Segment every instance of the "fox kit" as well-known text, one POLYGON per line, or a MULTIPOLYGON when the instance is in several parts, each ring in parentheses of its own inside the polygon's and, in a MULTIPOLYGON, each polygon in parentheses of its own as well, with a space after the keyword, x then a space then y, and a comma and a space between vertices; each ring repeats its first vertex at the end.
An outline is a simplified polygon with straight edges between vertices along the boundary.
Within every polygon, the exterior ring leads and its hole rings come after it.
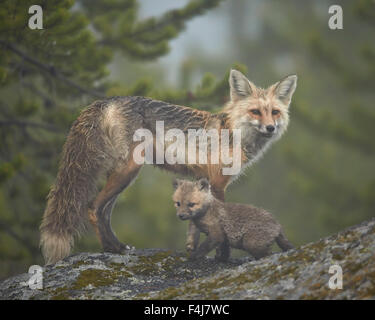
MULTIPOLYGON (((191 258, 201 258, 207 254, 212 250, 221 246, 221 250, 217 251, 216 258, 222 261, 226 261, 230 255, 229 247, 245 250, 257 259, 270 254, 272 245, 275 240, 281 249, 285 251, 293 248, 293 245, 288 241, 283 232, 281 226, 273 217, 269 212, 249 205, 223 202, 215 198, 210 191, 209 181, 203 178, 195 182, 184 180, 174 180, 175 192, 173 196, 178 217, 183 220, 191 220, 199 230, 207 235, 206 240, 200 244, 198 248, 191 253, 191 258), (223 251, 223 244, 229 244, 223 251)), ((199 243, 199 237, 195 240, 199 243)))
MULTIPOLYGON (((143 97, 115 97, 93 103, 83 110, 71 128, 64 146, 56 181, 50 192, 41 227, 41 248, 47 264, 56 262, 69 254, 75 237, 79 236, 86 228, 89 220, 93 226, 104 250, 119 253, 128 248, 117 239, 111 228, 111 213, 117 197, 136 177, 142 166, 133 158, 133 152, 140 142, 134 142, 134 135, 137 130, 143 128, 157 134, 156 121, 163 121, 165 130, 176 128, 180 129, 185 133, 190 129, 225 129, 229 130, 239 129, 241 133, 241 170, 252 163, 275 141, 285 132, 288 124, 288 108, 295 90, 297 78, 295 75, 289 76, 265 89, 258 88, 239 71, 231 70, 229 81, 231 99, 220 113, 214 114, 143 97), (100 175, 107 175, 107 183, 100 192, 96 195, 96 182, 100 175)), ((154 164, 169 171, 199 178, 207 178, 211 185, 212 194, 224 202, 224 192, 229 183, 236 177, 222 174, 223 163, 213 164, 209 162, 205 164, 154 164)), ((192 223, 186 247, 194 249, 193 242, 198 232, 192 223)), ((229 140, 229 149, 234 144, 229 140)))

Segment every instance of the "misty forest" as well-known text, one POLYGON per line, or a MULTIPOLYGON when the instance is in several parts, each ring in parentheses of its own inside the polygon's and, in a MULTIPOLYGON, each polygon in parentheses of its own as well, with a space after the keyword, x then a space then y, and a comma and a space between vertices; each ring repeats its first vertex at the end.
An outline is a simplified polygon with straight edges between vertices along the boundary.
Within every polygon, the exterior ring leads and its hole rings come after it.
MULTIPOLYGON (((282 224, 289 239, 297 246, 331 234, 374 216, 375 200, 375 141, 373 137, 375 118, 375 2, 371 0, 340 0, 344 15, 343 30, 331 30, 328 26, 330 1, 268 0, 184 0, 180 1, 124 0, 2 0, 0 6, 0 279, 23 272, 31 265, 44 263, 39 248, 39 227, 45 207, 47 194, 56 177, 62 147, 70 127, 83 108, 96 100, 112 96, 139 95, 213 112, 217 112, 229 99, 228 75, 231 68, 237 68, 258 86, 267 87, 289 74, 298 74, 298 85, 290 109, 290 124, 287 132, 262 158, 228 188, 225 200, 251 204, 270 210, 282 224), (28 8, 37 3, 43 8, 43 29, 30 29, 28 8)), ((146 165, 134 184, 120 196, 113 213, 112 226, 120 240, 137 248, 166 248, 184 250, 186 223, 177 219, 172 200, 174 175, 146 165)), ((77 242, 74 251, 94 252, 102 250, 92 230, 77 242)))

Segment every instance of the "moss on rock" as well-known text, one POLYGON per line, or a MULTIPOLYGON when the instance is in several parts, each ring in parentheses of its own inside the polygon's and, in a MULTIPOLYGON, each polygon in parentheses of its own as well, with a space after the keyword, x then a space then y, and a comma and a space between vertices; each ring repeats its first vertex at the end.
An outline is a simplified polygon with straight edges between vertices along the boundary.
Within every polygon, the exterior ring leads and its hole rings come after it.
POLYGON ((57 300, 76 299, 375 299, 375 219, 358 225, 338 234, 284 253, 277 253, 257 261, 246 259, 233 260, 225 264, 216 262, 213 258, 207 258, 196 261, 188 261, 184 254, 167 250, 155 249, 134 250, 124 255, 105 253, 97 254, 81 253, 68 257, 54 266, 46 267, 43 276, 44 290, 32 290, 26 285, 29 275, 25 274, 3 281, 0 285, 0 297, 4 299, 53 299, 57 300), (333 264, 338 264, 343 270, 343 289, 329 289, 328 282, 331 276, 328 271, 333 264))

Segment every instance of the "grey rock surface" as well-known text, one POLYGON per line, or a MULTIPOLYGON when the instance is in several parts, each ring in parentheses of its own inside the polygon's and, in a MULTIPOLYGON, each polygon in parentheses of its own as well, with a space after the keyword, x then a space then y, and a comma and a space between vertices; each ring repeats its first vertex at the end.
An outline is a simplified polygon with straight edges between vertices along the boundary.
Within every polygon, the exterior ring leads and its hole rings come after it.
POLYGON ((133 250, 124 255, 105 253, 82 253, 71 256, 54 265, 45 267, 43 271, 43 289, 29 289, 30 274, 23 274, 7 279, 0 283, 0 299, 375 299, 375 218, 317 242, 310 243, 285 253, 277 253, 255 262, 250 258, 234 259, 227 263, 218 263, 212 258, 207 258, 197 261, 189 261, 182 252, 154 249, 133 250), (330 289, 328 282, 336 273, 329 274, 329 268, 334 265, 341 266, 343 274, 343 289, 330 289))

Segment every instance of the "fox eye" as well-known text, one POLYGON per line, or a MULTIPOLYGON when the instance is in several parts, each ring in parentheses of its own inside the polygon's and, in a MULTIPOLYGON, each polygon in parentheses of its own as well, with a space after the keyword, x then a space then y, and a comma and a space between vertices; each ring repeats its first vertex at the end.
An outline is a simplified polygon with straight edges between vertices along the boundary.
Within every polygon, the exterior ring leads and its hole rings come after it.
POLYGON ((178 207, 180 207, 180 202, 175 202, 175 205, 178 207))
POLYGON ((275 109, 273 110, 272 111, 272 115, 276 115, 280 114, 280 111, 275 109))
POLYGON ((259 109, 251 109, 250 112, 255 115, 261 115, 261 113, 259 109))
POLYGON ((193 207, 197 204, 195 203, 190 202, 189 204, 188 202, 188 207, 192 208, 193 207))

